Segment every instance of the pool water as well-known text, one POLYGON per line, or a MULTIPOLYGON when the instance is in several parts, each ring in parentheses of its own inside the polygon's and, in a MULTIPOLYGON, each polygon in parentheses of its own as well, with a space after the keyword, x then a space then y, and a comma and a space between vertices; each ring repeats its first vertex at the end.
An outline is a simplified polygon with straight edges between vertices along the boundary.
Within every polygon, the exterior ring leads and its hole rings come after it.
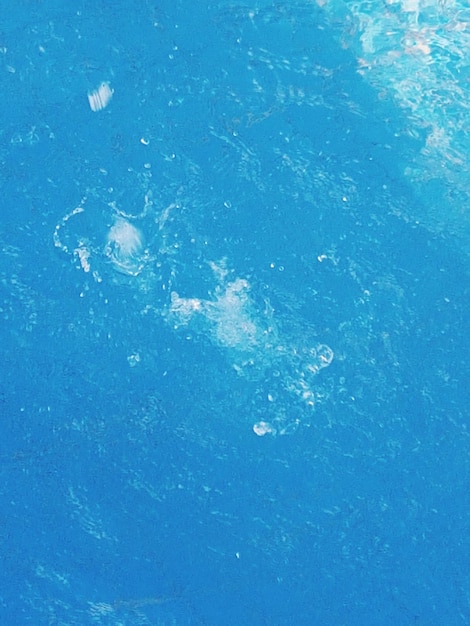
POLYGON ((0 620, 1 624, 210 625, 466 624, 469 620, 467 512, 468 508, 469 302, 468 146, 467 9, 460 1, 406 0, 379 5, 347 1, 270 3, 80 2, 72 7, 50 0, 9 8, 1 19, 0 80, 2 85, 0 267, 1 370, 0 383, 1 447, 0 620))

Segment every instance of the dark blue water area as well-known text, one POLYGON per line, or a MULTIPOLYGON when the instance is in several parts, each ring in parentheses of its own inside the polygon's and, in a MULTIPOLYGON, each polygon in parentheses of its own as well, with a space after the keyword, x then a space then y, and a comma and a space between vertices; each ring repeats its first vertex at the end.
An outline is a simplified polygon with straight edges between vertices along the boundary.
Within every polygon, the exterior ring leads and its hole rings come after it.
POLYGON ((1 354, 0 622, 6 624, 466 624, 469 618, 468 533, 468 258, 453 236, 422 221, 427 207, 403 176, 403 165, 424 140, 401 133, 405 123, 391 103, 382 100, 357 76, 355 59, 339 47, 320 10, 307 3, 240 5, 229 3, 80 3, 65 9, 62 2, 28 3, 7 11, 0 24, 2 54, 0 284, 1 354), (141 233, 147 252, 137 275, 116 270, 105 244, 118 214, 141 233), (91 112, 86 96, 104 80, 115 90, 111 102, 101 111, 91 112), (333 363, 313 375, 307 359, 323 344, 334 350, 333 363), (175 317, 170 291, 206 316, 175 317), (263 421, 276 425, 277 432, 257 437, 252 426, 263 421))

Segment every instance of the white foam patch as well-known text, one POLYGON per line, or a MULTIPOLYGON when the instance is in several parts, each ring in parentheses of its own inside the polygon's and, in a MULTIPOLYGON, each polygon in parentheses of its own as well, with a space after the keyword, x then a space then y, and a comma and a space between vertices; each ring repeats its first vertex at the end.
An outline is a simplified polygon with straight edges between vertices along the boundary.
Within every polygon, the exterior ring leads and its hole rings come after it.
POLYGON ((143 241, 141 231, 125 219, 118 218, 110 229, 108 233, 105 251, 106 256, 110 259, 116 269, 121 272, 133 276, 137 276, 142 270, 145 264, 145 252, 143 248, 143 241))
POLYGON ((188 325, 195 316, 205 321, 204 331, 209 334, 214 344, 220 347, 229 348, 244 351, 250 351, 256 347, 264 344, 268 336, 274 332, 274 328, 256 318, 257 313, 250 295, 250 286, 247 280, 240 278, 235 278, 234 280, 217 286, 215 290, 215 297, 211 300, 181 297, 177 292, 171 292, 171 303, 168 312, 168 317, 175 327, 188 325))

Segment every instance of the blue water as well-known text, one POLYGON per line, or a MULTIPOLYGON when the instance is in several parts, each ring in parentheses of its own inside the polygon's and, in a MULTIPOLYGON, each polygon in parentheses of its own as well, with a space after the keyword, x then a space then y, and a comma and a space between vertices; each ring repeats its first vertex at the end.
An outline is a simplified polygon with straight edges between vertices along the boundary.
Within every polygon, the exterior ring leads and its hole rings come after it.
POLYGON ((272 625, 465 624, 470 622, 468 510, 469 248, 466 102, 470 101, 465 62, 465 7, 457 2, 390 2, 386 11, 370 2, 292 3, 80 2, 71 7, 51 0, 45 3, 25 2, 3 12, 0 22, 1 153, 0 291, 1 351, 0 623, 73 625, 266 624, 272 625))

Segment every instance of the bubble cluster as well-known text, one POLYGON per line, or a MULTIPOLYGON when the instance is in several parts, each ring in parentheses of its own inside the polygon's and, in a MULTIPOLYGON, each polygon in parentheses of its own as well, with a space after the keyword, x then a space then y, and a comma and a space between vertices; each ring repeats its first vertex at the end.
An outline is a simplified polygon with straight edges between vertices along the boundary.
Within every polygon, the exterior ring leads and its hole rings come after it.
MULTIPOLYGON (((174 332, 184 331, 186 338, 204 337, 223 356, 230 370, 235 371, 241 381, 248 381, 253 397, 248 402, 251 408, 242 419, 251 421, 253 432, 259 436, 292 434, 310 415, 317 402, 317 375, 333 361, 333 352, 329 346, 316 342, 312 329, 307 330, 300 320, 293 324, 273 309, 266 284, 262 292, 258 285, 228 269, 226 260, 208 261, 196 266, 195 281, 184 276, 194 269, 191 256, 182 245, 182 233, 176 229, 175 218, 180 210, 179 204, 174 203, 144 222, 154 211, 153 203, 145 196, 144 211, 134 215, 127 214, 112 203, 105 205, 100 214, 94 205, 85 202, 65 215, 56 226, 53 236, 56 247, 73 258, 78 268, 99 283, 108 278, 115 284, 120 274, 133 279, 124 283, 129 289, 133 286, 145 299, 140 312, 156 314, 174 332), (144 246, 143 223, 148 226, 146 232, 150 237, 148 246, 144 246)), ((144 357, 141 352, 129 350, 127 358, 130 367, 135 368, 144 357)))
POLYGON ((211 263, 217 283, 212 299, 183 297, 176 292, 171 293, 170 304, 163 314, 173 328, 190 327, 194 332, 208 336, 214 345, 225 350, 228 360, 240 376, 257 382, 260 386, 260 393, 268 398, 272 419, 256 421, 252 429, 258 436, 293 433, 297 428, 301 419, 292 416, 284 407, 286 391, 289 397, 293 396, 306 408, 313 408, 316 400, 315 379, 319 372, 330 365, 334 357, 333 351, 325 344, 307 347, 293 345, 291 337, 284 334, 278 327, 272 309, 268 304, 261 310, 256 304, 251 285, 245 278, 233 277, 218 264, 211 263))

